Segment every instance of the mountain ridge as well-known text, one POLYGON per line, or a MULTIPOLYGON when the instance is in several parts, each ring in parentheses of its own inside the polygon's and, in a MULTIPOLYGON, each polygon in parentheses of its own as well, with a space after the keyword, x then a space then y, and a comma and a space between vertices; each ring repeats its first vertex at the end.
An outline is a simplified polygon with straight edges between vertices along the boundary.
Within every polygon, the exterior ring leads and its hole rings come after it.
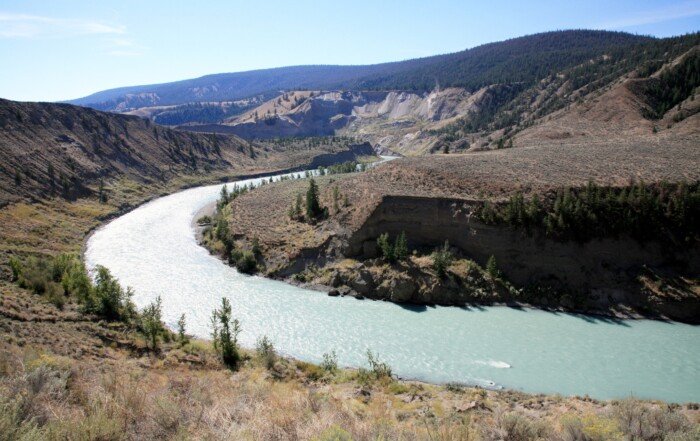
MULTIPOLYGON (((126 95, 156 94, 151 98, 151 105, 179 104, 210 100, 234 100, 272 91, 304 88, 309 89, 345 88, 354 90, 385 87, 396 89, 426 90, 437 85, 432 76, 435 70, 430 68, 442 63, 458 68, 474 56, 483 57, 485 53, 494 53, 499 56, 522 57, 523 47, 532 55, 540 44, 550 52, 554 49, 572 52, 566 47, 572 45, 586 57, 612 46, 621 47, 658 40, 654 38, 620 32, 579 30, 567 30, 539 33, 486 44, 457 52, 399 61, 366 65, 302 65, 262 69, 240 72, 211 74, 196 78, 167 83, 122 87, 98 92, 84 97, 66 101, 73 104, 84 105, 102 110, 113 110, 126 95), (401 73, 407 74, 407 78, 418 75, 420 80, 403 81, 403 87, 390 87, 393 79, 402 78, 401 73), (575 44, 578 39, 584 43, 575 44)), ((557 59, 549 60, 547 66, 561 62, 561 56, 557 59)), ((493 74, 493 65, 490 71, 483 72, 481 76, 493 74)))

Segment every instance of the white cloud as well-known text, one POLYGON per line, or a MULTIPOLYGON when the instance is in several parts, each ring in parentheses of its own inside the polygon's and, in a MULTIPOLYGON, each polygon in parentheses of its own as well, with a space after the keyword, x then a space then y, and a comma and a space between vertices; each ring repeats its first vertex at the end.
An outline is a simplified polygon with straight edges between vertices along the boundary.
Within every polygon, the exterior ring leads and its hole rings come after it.
POLYGON ((5 38, 48 38, 65 37, 85 35, 122 35, 126 33, 126 28, 123 26, 106 24, 98 21, 75 19, 58 18, 25 14, 7 13, 0 12, 0 37, 5 38))
POLYGON ((700 15, 700 0, 682 2, 671 6, 644 11, 621 18, 598 24, 595 28, 606 29, 621 29, 644 25, 664 22, 679 19, 694 17, 700 15))
POLYGON ((145 48, 136 43, 129 37, 125 26, 108 24, 98 21, 92 20, 72 19, 0 12, 0 38, 17 39, 51 39, 81 36, 97 36, 106 53, 115 56, 141 56, 145 48))

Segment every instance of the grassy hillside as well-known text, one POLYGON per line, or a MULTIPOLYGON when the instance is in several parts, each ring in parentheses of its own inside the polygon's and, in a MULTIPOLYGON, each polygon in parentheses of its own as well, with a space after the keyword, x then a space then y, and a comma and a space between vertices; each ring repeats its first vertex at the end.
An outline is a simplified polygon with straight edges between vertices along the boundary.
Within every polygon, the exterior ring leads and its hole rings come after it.
POLYGON ((0 204, 26 197, 47 197, 55 195, 71 198, 92 194, 100 182, 108 186, 114 181, 126 177, 145 184, 163 182, 179 174, 193 174, 244 166, 252 166, 260 150, 235 137, 205 136, 179 132, 155 125, 142 118, 105 113, 70 105, 38 103, 22 103, 2 100, 0 106, 0 204))

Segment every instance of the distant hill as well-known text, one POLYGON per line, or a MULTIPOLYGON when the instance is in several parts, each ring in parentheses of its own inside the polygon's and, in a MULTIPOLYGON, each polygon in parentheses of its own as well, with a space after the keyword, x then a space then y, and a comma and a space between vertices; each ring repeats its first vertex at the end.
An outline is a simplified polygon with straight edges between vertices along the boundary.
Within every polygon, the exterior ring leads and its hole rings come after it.
POLYGON ((530 82, 605 54, 621 54, 633 46, 650 42, 656 39, 619 32, 572 30, 537 34, 485 45, 455 53, 397 62, 362 66, 294 66, 235 73, 223 73, 170 83, 118 88, 100 92, 68 102, 101 110, 122 112, 144 107, 186 104, 184 103, 238 100, 256 95, 273 93, 281 90, 302 89, 312 90, 325 89, 375 90, 379 89, 427 91, 436 87, 457 86, 474 90, 485 85, 504 82, 530 82))
POLYGON ((54 195, 73 198, 91 193, 101 179, 108 180, 128 177, 138 182, 146 183, 165 180, 179 173, 193 173, 207 170, 228 169, 236 165, 252 165, 255 151, 249 143, 233 136, 200 135, 180 132, 153 124, 148 120, 133 116, 111 114, 66 104, 26 103, 0 100, 0 205, 23 197, 40 198, 54 195))
MULTIPOLYGON (((646 41, 632 46, 623 51, 611 50, 554 73, 545 74, 539 71, 544 62, 525 65, 519 70, 512 66, 492 69, 493 78, 503 81, 491 84, 475 75, 461 77, 473 83, 458 83, 458 75, 451 76, 455 84, 430 90, 373 90, 368 86, 360 91, 292 91, 282 93, 245 111, 217 122, 205 121, 180 125, 184 130, 235 134, 246 139, 264 139, 326 135, 345 135, 371 142, 380 151, 390 150, 406 155, 500 148, 545 142, 577 141, 583 143, 623 137, 645 138, 670 129, 690 134, 700 131, 700 126, 693 125, 700 101, 693 98, 700 83, 700 33, 681 37, 646 41)), ((546 51, 530 48, 531 54, 526 60, 549 58, 546 51)), ((396 85, 411 78, 395 75, 396 85)), ((509 58, 492 53, 492 60, 509 58)), ((522 46, 517 53, 526 53, 528 49, 522 46)), ((577 51, 574 45, 569 55, 573 57, 577 51)), ((443 71, 436 70, 436 75, 448 75, 443 71)))

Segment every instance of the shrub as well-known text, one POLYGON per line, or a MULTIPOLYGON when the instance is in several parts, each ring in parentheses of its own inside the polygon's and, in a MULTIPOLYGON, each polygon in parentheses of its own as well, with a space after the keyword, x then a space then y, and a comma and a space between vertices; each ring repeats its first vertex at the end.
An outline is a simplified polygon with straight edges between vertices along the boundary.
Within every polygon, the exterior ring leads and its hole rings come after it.
POLYGON ((313 438, 312 437, 312 441, 352 441, 353 439, 352 435, 348 432, 341 428, 335 425, 334 425, 324 431, 319 435, 313 438))
POLYGON ((12 274, 12 278, 11 281, 16 282, 19 278, 21 273, 22 267, 22 266, 21 262, 14 256, 9 258, 9 265, 11 269, 12 274))
POLYGON ((157 349, 158 343, 158 338, 165 330, 162 321, 162 305, 161 298, 159 295, 155 301, 146 306, 141 313, 141 321, 140 328, 144 335, 149 339, 152 349, 157 349))
POLYGON ((261 255, 261 248, 259 238, 256 236, 252 238, 251 250, 254 256, 256 257, 261 255))
POLYGON ((256 351, 257 355, 263 363, 268 370, 273 367, 277 359, 277 355, 272 342, 271 342, 267 336, 262 336, 264 337, 258 339, 256 343, 256 351))
POLYGON ((388 363, 379 361, 378 357, 374 354, 368 348, 367 355, 368 363, 371 370, 373 374, 376 379, 387 378, 392 378, 392 369, 388 363))
POLYGON ((338 362, 337 355, 335 351, 331 351, 330 353, 323 353, 323 360, 320 365, 322 369, 327 372, 334 373, 338 370, 338 362))
POLYGON ((255 272, 257 268, 257 263, 253 252, 245 250, 236 255, 235 262, 236 267, 239 272, 243 273, 250 274, 255 272))
POLYGON ((684 415, 678 412, 673 412, 669 409, 663 409, 651 406, 635 399, 631 398, 619 402, 615 405, 613 413, 616 418, 620 428, 625 435, 630 439, 647 441, 666 439, 670 435, 679 436, 691 433, 693 427, 684 415))
POLYGON ((134 305, 131 300, 134 292, 129 288, 124 290, 106 267, 98 265, 96 271, 94 294, 94 303, 89 312, 93 312, 109 320, 118 320, 126 322, 130 322, 137 314, 134 305))
POLYGON ((81 303, 86 303, 92 295, 92 284, 83 263, 77 257, 67 254, 63 254, 50 258, 29 258, 26 262, 22 263, 14 257, 10 258, 10 265, 13 279, 23 288, 32 290, 36 294, 44 295, 48 300, 59 308, 64 306, 69 296, 73 296, 81 303))
POLYGON ((46 290, 45 295, 47 300, 59 309, 63 309, 66 302, 66 299, 64 291, 61 285, 57 283, 53 282, 49 282, 46 286, 46 290))

